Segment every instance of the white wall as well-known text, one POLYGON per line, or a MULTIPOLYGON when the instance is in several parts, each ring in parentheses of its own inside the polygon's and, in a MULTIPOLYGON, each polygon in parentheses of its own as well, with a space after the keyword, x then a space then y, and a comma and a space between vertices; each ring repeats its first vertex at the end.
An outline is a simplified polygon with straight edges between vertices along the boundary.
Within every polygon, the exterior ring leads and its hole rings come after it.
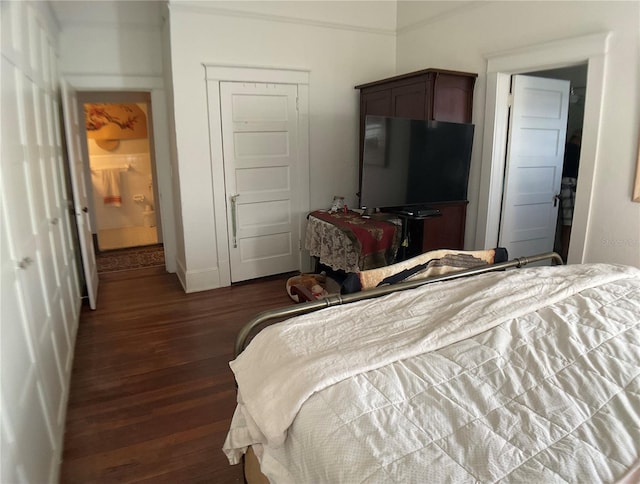
POLYGON ((399 73, 426 67, 438 67, 480 73, 475 90, 473 120, 476 126, 469 191, 470 201, 465 245, 470 248, 475 237, 477 213, 485 208, 477 206, 481 164, 490 160, 481 160, 486 83, 486 56, 493 53, 602 31, 611 31, 605 77, 603 113, 597 157, 593 199, 584 255, 586 262, 616 262, 640 266, 640 204, 631 202, 640 120, 640 53, 639 49, 640 3, 636 2, 477 2, 422 22, 430 13, 428 2, 398 2, 397 64, 399 73))
MULTIPOLYGON (((251 12, 229 11, 236 3, 171 2, 170 6, 171 18, 171 52, 176 132, 185 250, 185 267, 181 278, 188 291, 211 288, 219 285, 211 167, 205 82, 203 63, 310 69, 310 209, 329 207, 334 195, 343 195, 348 205, 355 204, 358 178, 358 93, 353 87, 358 84, 395 74, 395 2, 303 2, 305 9, 295 2, 257 2, 251 12)), ((251 7, 251 3, 237 2, 245 10, 251 7)))
POLYGON ((58 2, 54 6, 62 26, 60 38, 61 60, 61 70, 64 75, 82 74, 99 74, 121 76, 162 76, 161 32, 160 27, 159 2, 130 2, 108 1, 100 2, 80 1, 58 2))
POLYGON ((172 69, 170 23, 170 14, 168 9, 168 5, 165 5, 162 14, 163 21, 162 28, 162 57, 163 81, 165 88, 164 93, 166 105, 166 117, 168 124, 168 135, 165 141, 167 151, 169 152, 171 179, 171 188, 174 199, 173 207, 175 224, 176 260, 176 272, 184 275, 185 257, 184 228, 182 222, 181 195, 175 132, 176 132, 175 123, 172 69))

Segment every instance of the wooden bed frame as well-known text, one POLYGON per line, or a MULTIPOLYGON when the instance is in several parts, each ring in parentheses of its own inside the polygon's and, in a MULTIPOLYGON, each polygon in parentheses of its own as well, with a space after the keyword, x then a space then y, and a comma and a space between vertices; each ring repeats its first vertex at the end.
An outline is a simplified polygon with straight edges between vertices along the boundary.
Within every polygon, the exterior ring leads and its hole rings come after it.
POLYGON ((326 298, 310 302, 262 312, 257 315, 250 321, 242 327, 237 336, 234 347, 234 359, 247 347, 250 335, 258 328, 268 323, 272 323, 282 319, 312 312, 321 309, 367 299, 375 298, 395 292, 415 288, 427 284, 512 268, 520 268, 528 264, 549 260, 555 261, 556 265, 563 265, 564 263, 560 255, 554 252, 517 258, 504 262, 487 265, 422 279, 418 279, 372 289, 346 295, 331 295, 326 298))

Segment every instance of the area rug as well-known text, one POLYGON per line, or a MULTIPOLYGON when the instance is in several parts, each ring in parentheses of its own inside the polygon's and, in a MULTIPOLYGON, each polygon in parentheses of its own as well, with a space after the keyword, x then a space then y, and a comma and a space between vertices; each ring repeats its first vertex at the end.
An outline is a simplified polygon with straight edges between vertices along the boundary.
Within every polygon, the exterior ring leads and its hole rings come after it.
POLYGON ((164 266, 165 263, 163 245, 159 244, 151 246, 114 250, 102 252, 96 255, 96 260, 98 273, 106 273, 151 267, 164 266))

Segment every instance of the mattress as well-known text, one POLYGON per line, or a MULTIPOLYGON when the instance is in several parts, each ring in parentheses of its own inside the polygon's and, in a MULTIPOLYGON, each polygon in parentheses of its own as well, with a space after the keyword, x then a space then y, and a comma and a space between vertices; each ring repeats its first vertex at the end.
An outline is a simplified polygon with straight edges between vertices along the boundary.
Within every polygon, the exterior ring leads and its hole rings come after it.
POLYGON ((615 482, 631 474, 640 458, 640 270, 599 264, 551 268, 537 268, 433 285, 339 308, 332 308, 276 325, 257 337, 232 366, 239 384, 239 402, 224 449, 232 463, 252 444, 261 463, 262 472, 273 482, 615 482))

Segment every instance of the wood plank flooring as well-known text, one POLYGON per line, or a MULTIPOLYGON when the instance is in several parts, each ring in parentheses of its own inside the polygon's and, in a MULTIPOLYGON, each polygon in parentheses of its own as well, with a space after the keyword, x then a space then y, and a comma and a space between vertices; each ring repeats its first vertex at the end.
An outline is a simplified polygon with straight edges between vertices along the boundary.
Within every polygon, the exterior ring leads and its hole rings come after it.
POLYGON ((185 295, 176 277, 159 268, 152 268, 101 275, 97 311, 83 308, 76 343, 60 483, 115 482, 190 482, 241 483, 243 478, 240 466, 230 466, 221 450, 235 406, 235 393, 233 376, 228 366, 236 333, 256 312, 291 304, 284 287, 288 274, 204 292, 185 295))

